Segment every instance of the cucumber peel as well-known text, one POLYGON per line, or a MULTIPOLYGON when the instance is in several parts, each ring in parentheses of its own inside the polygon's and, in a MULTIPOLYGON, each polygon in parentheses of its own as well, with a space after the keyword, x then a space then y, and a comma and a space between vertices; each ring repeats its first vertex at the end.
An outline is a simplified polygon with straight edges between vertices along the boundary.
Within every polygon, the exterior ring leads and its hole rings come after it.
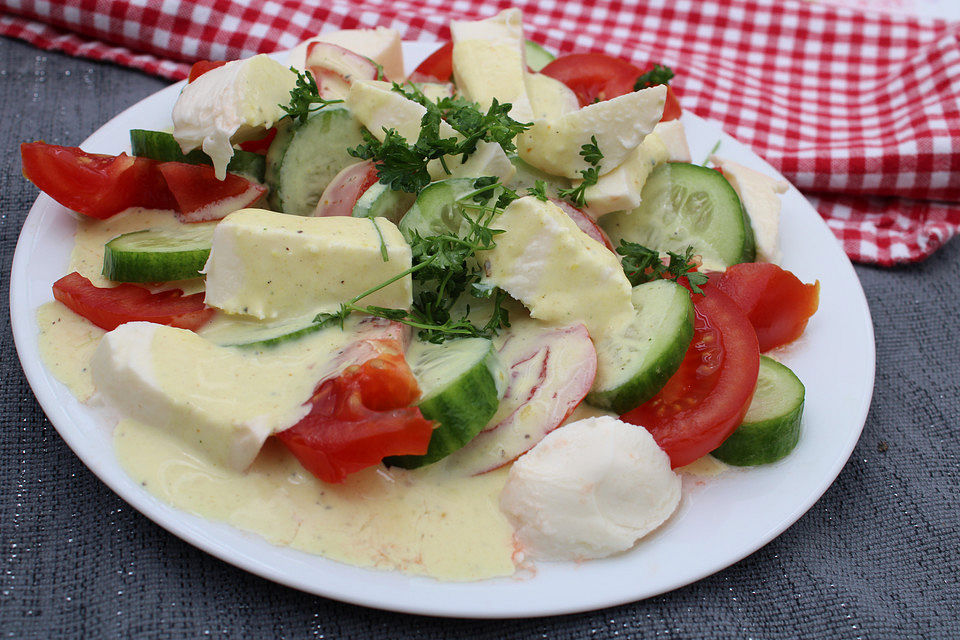
POLYGON ((160 282, 189 279, 199 277, 209 255, 216 222, 187 224, 174 229, 151 229, 124 234, 109 241, 105 244, 102 274, 108 279, 120 282, 160 282))

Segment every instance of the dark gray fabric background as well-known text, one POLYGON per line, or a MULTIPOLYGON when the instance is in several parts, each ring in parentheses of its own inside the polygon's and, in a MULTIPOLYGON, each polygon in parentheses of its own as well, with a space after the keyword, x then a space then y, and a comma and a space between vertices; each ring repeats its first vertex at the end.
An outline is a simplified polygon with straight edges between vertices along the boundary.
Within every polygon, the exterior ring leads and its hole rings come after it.
MULTIPOLYGON (((0 434, 0 633, 10 638, 152 638, 160 637, 301 638, 595 638, 636 637, 701 638, 960 638, 960 462, 960 384, 960 302, 960 242, 954 241, 923 264, 892 269, 857 268, 873 313, 877 343, 877 376, 873 403, 861 441, 835 484, 802 519, 776 540, 733 567, 674 592, 642 602, 590 613, 542 619, 495 621, 444 620, 388 613, 335 602, 282 587, 248 574, 200 552, 147 520, 100 483, 64 444, 35 401, 20 368, 9 327, 7 275, 2 280, 2 430, 0 434)), ((20 226, 38 191, 21 177, 18 143, 38 139, 75 146, 115 113, 164 86, 164 82, 130 70, 39 51, 18 42, 0 39, 0 103, 3 111, 0 227, 3 274, 8 274, 20 226)))

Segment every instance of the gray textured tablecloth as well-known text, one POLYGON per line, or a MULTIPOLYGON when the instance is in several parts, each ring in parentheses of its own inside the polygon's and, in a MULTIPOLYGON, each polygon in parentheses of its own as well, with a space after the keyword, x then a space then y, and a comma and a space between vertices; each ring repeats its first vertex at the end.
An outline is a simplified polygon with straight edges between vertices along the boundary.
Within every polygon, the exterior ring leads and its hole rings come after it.
MULTIPOLYGON (((182 542, 129 507, 87 470, 60 438, 35 401, 16 358, 7 309, 9 275, 3 277, 2 376, 0 451, 0 563, 0 633, 11 638, 137 638, 218 636, 236 638, 601 638, 661 636, 675 638, 960 638, 960 319, 960 242, 954 241, 923 264, 892 269, 857 268, 872 310, 877 340, 877 384, 864 433, 849 463, 822 499, 787 532, 740 563, 690 586, 645 601, 590 613, 542 619, 495 621, 445 620, 388 613, 322 599, 283 587, 238 570, 182 542)), ((164 86, 164 82, 133 71, 41 51, 0 38, 0 102, 3 118, 0 181, 0 250, 4 274, 8 274, 19 229, 38 191, 20 175, 18 143, 37 139, 74 146, 117 112, 164 86)))

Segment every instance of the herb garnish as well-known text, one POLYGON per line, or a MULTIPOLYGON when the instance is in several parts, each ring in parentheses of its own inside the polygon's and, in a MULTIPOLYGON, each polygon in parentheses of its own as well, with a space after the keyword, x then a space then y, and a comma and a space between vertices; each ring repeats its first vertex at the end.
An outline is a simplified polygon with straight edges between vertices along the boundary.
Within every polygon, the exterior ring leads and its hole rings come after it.
POLYGON ((560 197, 568 200, 580 208, 586 205, 585 190, 589 187, 597 184, 599 177, 599 164, 604 156, 600 150, 595 136, 591 136, 591 142, 583 145, 579 153, 591 167, 580 171, 583 180, 578 186, 568 189, 561 189, 557 192, 560 197))
POLYGON ((635 91, 659 85, 668 85, 670 80, 675 76, 674 72, 668 67, 658 64, 654 64, 652 69, 639 76, 636 81, 634 87, 635 91))
POLYGON ((486 202, 493 200, 497 189, 503 190, 494 202, 499 203, 507 195, 511 200, 517 194, 498 183, 491 183, 465 195, 457 202, 458 210, 468 227, 463 236, 453 233, 422 236, 415 232, 411 241, 412 259, 411 267, 353 298, 334 313, 320 313, 315 319, 323 324, 337 322, 342 326, 347 316, 355 312, 386 318, 417 328, 421 339, 435 343, 458 337, 492 337, 503 327, 510 327, 508 312, 503 305, 507 298, 506 292, 481 280, 482 270, 473 258, 477 252, 495 248, 494 237, 504 231, 491 228, 490 224, 501 208, 474 201, 477 196, 486 194, 486 202), (362 299, 410 274, 415 288, 411 310, 357 305, 362 299), (490 316, 481 327, 471 322, 469 303, 462 314, 455 318, 454 307, 465 296, 493 300, 490 316), (475 218, 467 210, 477 210, 475 218))
POLYGON ((683 255, 668 250, 669 263, 664 265, 658 251, 646 247, 637 243, 621 240, 620 245, 616 250, 623 257, 621 262, 625 273, 632 286, 636 286, 643 283, 662 278, 676 280, 685 276, 693 293, 703 293, 700 285, 707 284, 708 276, 691 268, 696 268, 697 263, 694 259, 694 250, 692 246, 688 246, 683 255))
POLYGON ((352 157, 375 160, 380 182, 395 190, 416 193, 432 181, 427 164, 433 160, 439 160, 445 171, 450 174, 444 156, 461 156, 461 161, 465 161, 481 141, 497 143, 507 152, 515 150, 514 138, 531 125, 518 122, 509 117, 510 103, 500 104, 495 98, 485 114, 476 105, 462 98, 444 97, 432 102, 414 85, 393 83, 393 90, 424 107, 426 111, 421 120, 421 129, 415 143, 411 144, 394 129, 384 129, 385 136, 382 142, 367 131, 363 132, 365 143, 347 151, 352 157), (463 138, 441 136, 441 125, 445 121, 463 138))
POLYGON ((527 189, 528 194, 544 202, 548 200, 548 197, 546 191, 546 185, 545 181, 537 179, 539 180, 535 180, 534 186, 527 189))
POLYGON ((315 80, 310 72, 302 72, 293 67, 289 69, 298 75, 295 88, 290 91, 290 103, 286 105, 277 105, 282 109, 293 119, 299 119, 300 123, 305 122, 310 113, 317 111, 331 104, 342 103, 344 100, 327 100, 320 97, 318 88, 315 80))

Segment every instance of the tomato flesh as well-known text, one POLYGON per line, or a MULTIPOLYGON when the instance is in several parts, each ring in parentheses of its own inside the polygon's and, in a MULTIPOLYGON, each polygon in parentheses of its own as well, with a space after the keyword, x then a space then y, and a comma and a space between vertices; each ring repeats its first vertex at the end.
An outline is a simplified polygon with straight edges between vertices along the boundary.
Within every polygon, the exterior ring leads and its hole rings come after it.
POLYGON ((562 82, 576 93, 581 108, 598 101, 606 100, 632 92, 635 82, 642 72, 638 67, 627 61, 601 53, 584 53, 560 56, 545 66, 540 72, 562 82))
POLYGON ((716 448, 740 425, 752 399, 759 371, 759 350, 756 336, 749 321, 734 301, 712 284, 702 286, 704 294, 693 294, 695 315, 693 339, 680 368, 655 397, 639 407, 621 416, 624 421, 645 427, 668 455, 674 468, 691 463, 716 448))
POLYGON ((276 435, 308 471, 324 482, 341 483, 350 474, 380 463, 384 457, 396 455, 422 455, 427 452, 433 429, 433 423, 425 419, 418 408, 409 406, 420 395, 419 387, 404 359, 399 344, 389 340, 380 342, 393 343, 387 352, 362 364, 349 367, 339 376, 323 381, 310 399, 310 413, 294 426, 276 435))
POLYGON ((232 173, 227 173, 224 180, 217 179, 213 167, 206 165, 199 165, 176 162, 165 162, 158 167, 175 199, 183 221, 196 222, 220 219, 229 213, 249 206, 266 192, 265 187, 232 173))
POLYGON ((109 331, 126 322, 144 321, 192 330, 198 329, 212 317, 215 311, 204 304, 204 293, 183 296, 183 290, 174 289, 153 293, 142 287, 130 284, 123 284, 110 288, 96 287, 86 278, 75 271, 53 283, 53 297, 75 312, 99 327, 109 331))
POLYGON ((198 61, 191 66, 188 77, 188 83, 192 82, 207 72, 227 64, 227 61, 198 61))
POLYGON ((158 169, 159 163, 151 159, 127 156, 124 152, 118 156, 88 153, 78 148, 52 145, 43 142, 21 143, 22 168, 24 176, 42 191, 67 208, 87 216, 99 219, 108 218, 128 208, 138 206, 159 209, 175 209, 176 202, 158 169))
POLYGON ((276 126, 268 129, 263 137, 256 139, 240 142, 238 146, 245 151, 265 155, 277 134, 276 126))
POLYGON ((426 82, 439 82, 443 83, 450 82, 453 74, 452 60, 453 42, 447 42, 417 66, 408 79, 411 82, 419 83, 426 82))
POLYGON ((805 284, 792 273, 770 263, 742 263, 731 266, 717 279, 717 286, 738 304, 752 324, 756 332, 761 353, 791 342, 802 334, 810 317, 815 313, 819 305, 819 280, 812 284, 805 284))

